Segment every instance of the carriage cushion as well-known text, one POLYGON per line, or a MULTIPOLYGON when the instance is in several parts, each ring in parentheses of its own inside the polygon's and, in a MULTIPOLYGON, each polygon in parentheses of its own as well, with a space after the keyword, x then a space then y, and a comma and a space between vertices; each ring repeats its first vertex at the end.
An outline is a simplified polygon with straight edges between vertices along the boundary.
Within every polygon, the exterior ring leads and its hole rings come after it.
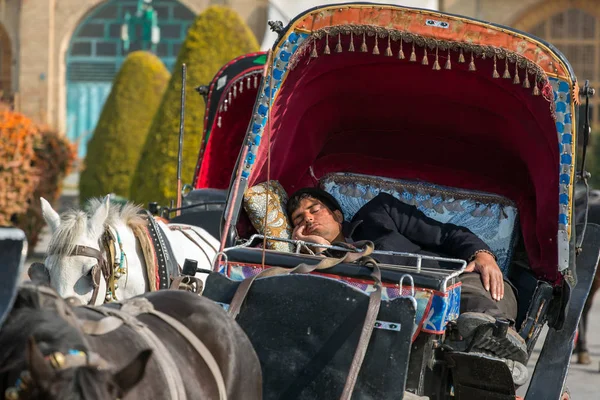
POLYGON ((507 199, 498 195, 436 185, 428 183, 402 180, 348 173, 333 173, 325 176, 320 180, 320 186, 336 198, 340 204, 346 220, 350 221, 361 207, 381 192, 389 193, 405 203, 414 205, 428 216, 443 223, 450 223, 468 228, 488 245, 497 256, 499 266, 506 275, 517 236, 518 212, 514 203, 507 199))
MULTIPOLYGON (((265 222, 267 191, 268 181, 254 186, 245 191, 243 201, 243 205, 253 226, 259 233, 275 237, 287 239, 291 238, 292 228, 285 211, 288 199, 287 195, 285 191, 278 181, 270 181, 269 192, 269 213, 267 220, 266 233, 265 230, 265 222)), ((280 251, 293 251, 292 245, 287 243, 276 241, 267 241, 267 248, 280 251)))

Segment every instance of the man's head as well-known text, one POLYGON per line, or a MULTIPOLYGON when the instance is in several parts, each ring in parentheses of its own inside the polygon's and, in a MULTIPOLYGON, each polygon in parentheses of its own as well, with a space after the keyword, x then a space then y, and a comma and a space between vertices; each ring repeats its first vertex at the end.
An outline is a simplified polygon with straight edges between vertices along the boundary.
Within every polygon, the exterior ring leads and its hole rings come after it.
POLYGON ((290 196, 287 208, 288 215, 294 228, 304 226, 303 236, 314 235, 319 236, 331 242, 344 239, 340 237, 342 229, 343 215, 339 204, 334 197, 325 191, 317 188, 305 188, 299 190, 290 196))

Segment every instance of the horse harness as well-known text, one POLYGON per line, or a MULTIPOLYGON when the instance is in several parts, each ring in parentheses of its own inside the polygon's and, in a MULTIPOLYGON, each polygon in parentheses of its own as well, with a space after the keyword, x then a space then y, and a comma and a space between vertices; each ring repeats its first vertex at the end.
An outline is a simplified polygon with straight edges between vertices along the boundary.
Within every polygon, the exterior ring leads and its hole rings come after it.
POLYGON ((80 245, 76 245, 69 255, 72 256, 82 256, 96 259, 97 263, 92 268, 90 272, 92 280, 93 288, 92 295, 88 304, 95 305, 98 296, 100 285, 100 279, 103 277, 106 283, 106 288, 105 303, 116 299, 116 290, 118 286, 116 282, 127 270, 123 265, 124 253, 122 247, 120 261, 116 261, 116 246, 120 244, 120 240, 114 236, 108 227, 101 237, 101 245, 106 251, 109 256, 108 261, 100 250, 88 246, 80 245))
MULTIPOLYGON (((151 302, 144 298, 132 298, 122 303, 121 309, 106 309, 90 306, 80 306, 94 312, 102 314, 104 318, 96 321, 79 318, 68 304, 49 288, 44 286, 35 286, 26 282, 23 286, 29 286, 38 292, 41 297, 48 297, 60 317, 82 334, 83 343, 87 350, 92 348, 85 336, 99 336, 107 334, 125 325, 133 329, 153 352, 157 364, 167 383, 170 399, 177 400, 187 400, 184 381, 178 371, 178 367, 173 356, 155 333, 137 318, 139 315, 146 314, 152 315, 168 325, 182 336, 206 364, 216 383, 219 400, 227 400, 227 391, 225 382, 219 366, 211 352, 201 340, 186 326, 174 318, 155 309, 151 302)), ((110 369, 110 364, 98 354, 91 351, 69 350, 66 354, 55 352, 45 357, 56 371, 86 366, 90 366, 102 370, 110 369)), ((26 370, 21 372, 20 376, 14 386, 7 389, 4 396, 10 400, 19 400, 21 392, 26 391, 33 382, 30 373, 26 370)), ((89 256, 96 258, 96 254, 90 252, 89 256)))
MULTIPOLYGON (((76 245, 68 256, 82 256, 96 259, 97 263, 92 268, 90 272, 93 285, 92 295, 88 305, 95 305, 98 296, 101 278, 105 278, 106 286, 105 303, 118 300, 116 296, 117 282, 121 275, 127 273, 127 269, 123 265, 124 252, 121 246, 120 251, 120 261, 116 257, 116 248, 121 245, 120 238, 112 234, 111 229, 107 228, 101 237, 100 244, 109 256, 108 260, 100 250, 84 245, 76 245)), ((159 289, 166 289, 170 287, 171 280, 176 279, 179 275, 179 268, 174 253, 167 240, 164 233, 151 214, 147 213, 148 231, 156 256, 156 265, 159 277, 159 289)))

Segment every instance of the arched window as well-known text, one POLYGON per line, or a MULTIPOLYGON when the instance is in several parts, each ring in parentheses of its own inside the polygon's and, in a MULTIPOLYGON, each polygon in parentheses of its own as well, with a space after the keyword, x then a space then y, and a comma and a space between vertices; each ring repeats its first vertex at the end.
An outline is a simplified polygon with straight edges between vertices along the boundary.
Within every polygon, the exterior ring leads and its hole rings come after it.
MULTIPOLYGON (((528 30, 533 34, 549 42, 558 48, 566 57, 572 66, 581 86, 586 79, 590 80, 590 86, 600 90, 600 24, 598 18, 582 9, 570 8, 552 16, 528 30)), ((592 118, 600 116, 600 103, 596 95, 592 100, 593 107, 591 108, 592 118)))
MULTIPOLYGON (((134 16, 142 0, 110 0, 93 10, 79 25, 72 36, 66 58, 67 70, 67 137, 78 144, 79 156, 83 158, 86 153, 88 140, 90 139, 99 117, 104 103, 110 91, 113 79, 130 51, 140 50, 142 43, 137 40, 132 41, 126 51, 120 34, 127 13, 134 16)), ((152 0, 151 5, 156 10, 157 24, 160 29, 160 39, 156 48, 156 55, 161 59, 168 69, 172 70, 182 44, 185 39, 189 27, 196 17, 190 10, 176 0, 152 0)), ((138 31, 135 36, 142 37, 138 31)))

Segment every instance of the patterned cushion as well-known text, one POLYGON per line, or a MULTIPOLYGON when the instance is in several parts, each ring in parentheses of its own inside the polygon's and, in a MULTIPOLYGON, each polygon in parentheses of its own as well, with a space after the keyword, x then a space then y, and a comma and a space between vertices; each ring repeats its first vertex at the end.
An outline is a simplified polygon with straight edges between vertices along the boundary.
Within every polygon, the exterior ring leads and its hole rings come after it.
MULTIPOLYGON (((267 222, 266 233, 267 236, 289 239, 291 238, 292 228, 285 211, 288 199, 287 195, 285 191, 278 181, 270 181, 269 198, 269 213, 267 222)), ((243 205, 254 228, 260 233, 264 233, 266 208, 267 188, 267 182, 263 182, 248 189, 244 194, 243 205)), ((267 241, 267 248, 280 251, 293 251, 293 246, 287 243, 274 241, 267 241)))
POLYGON ((362 206, 381 192, 389 193, 405 203, 415 205, 428 216, 438 221, 451 223, 468 228, 486 243, 497 256, 499 268, 506 274, 512 256, 513 246, 517 237, 518 213, 516 206, 509 200, 497 195, 435 185, 423 182, 408 181, 346 173, 333 173, 322 178, 320 182, 321 188, 333 195, 340 204, 345 218, 348 222, 362 206))

